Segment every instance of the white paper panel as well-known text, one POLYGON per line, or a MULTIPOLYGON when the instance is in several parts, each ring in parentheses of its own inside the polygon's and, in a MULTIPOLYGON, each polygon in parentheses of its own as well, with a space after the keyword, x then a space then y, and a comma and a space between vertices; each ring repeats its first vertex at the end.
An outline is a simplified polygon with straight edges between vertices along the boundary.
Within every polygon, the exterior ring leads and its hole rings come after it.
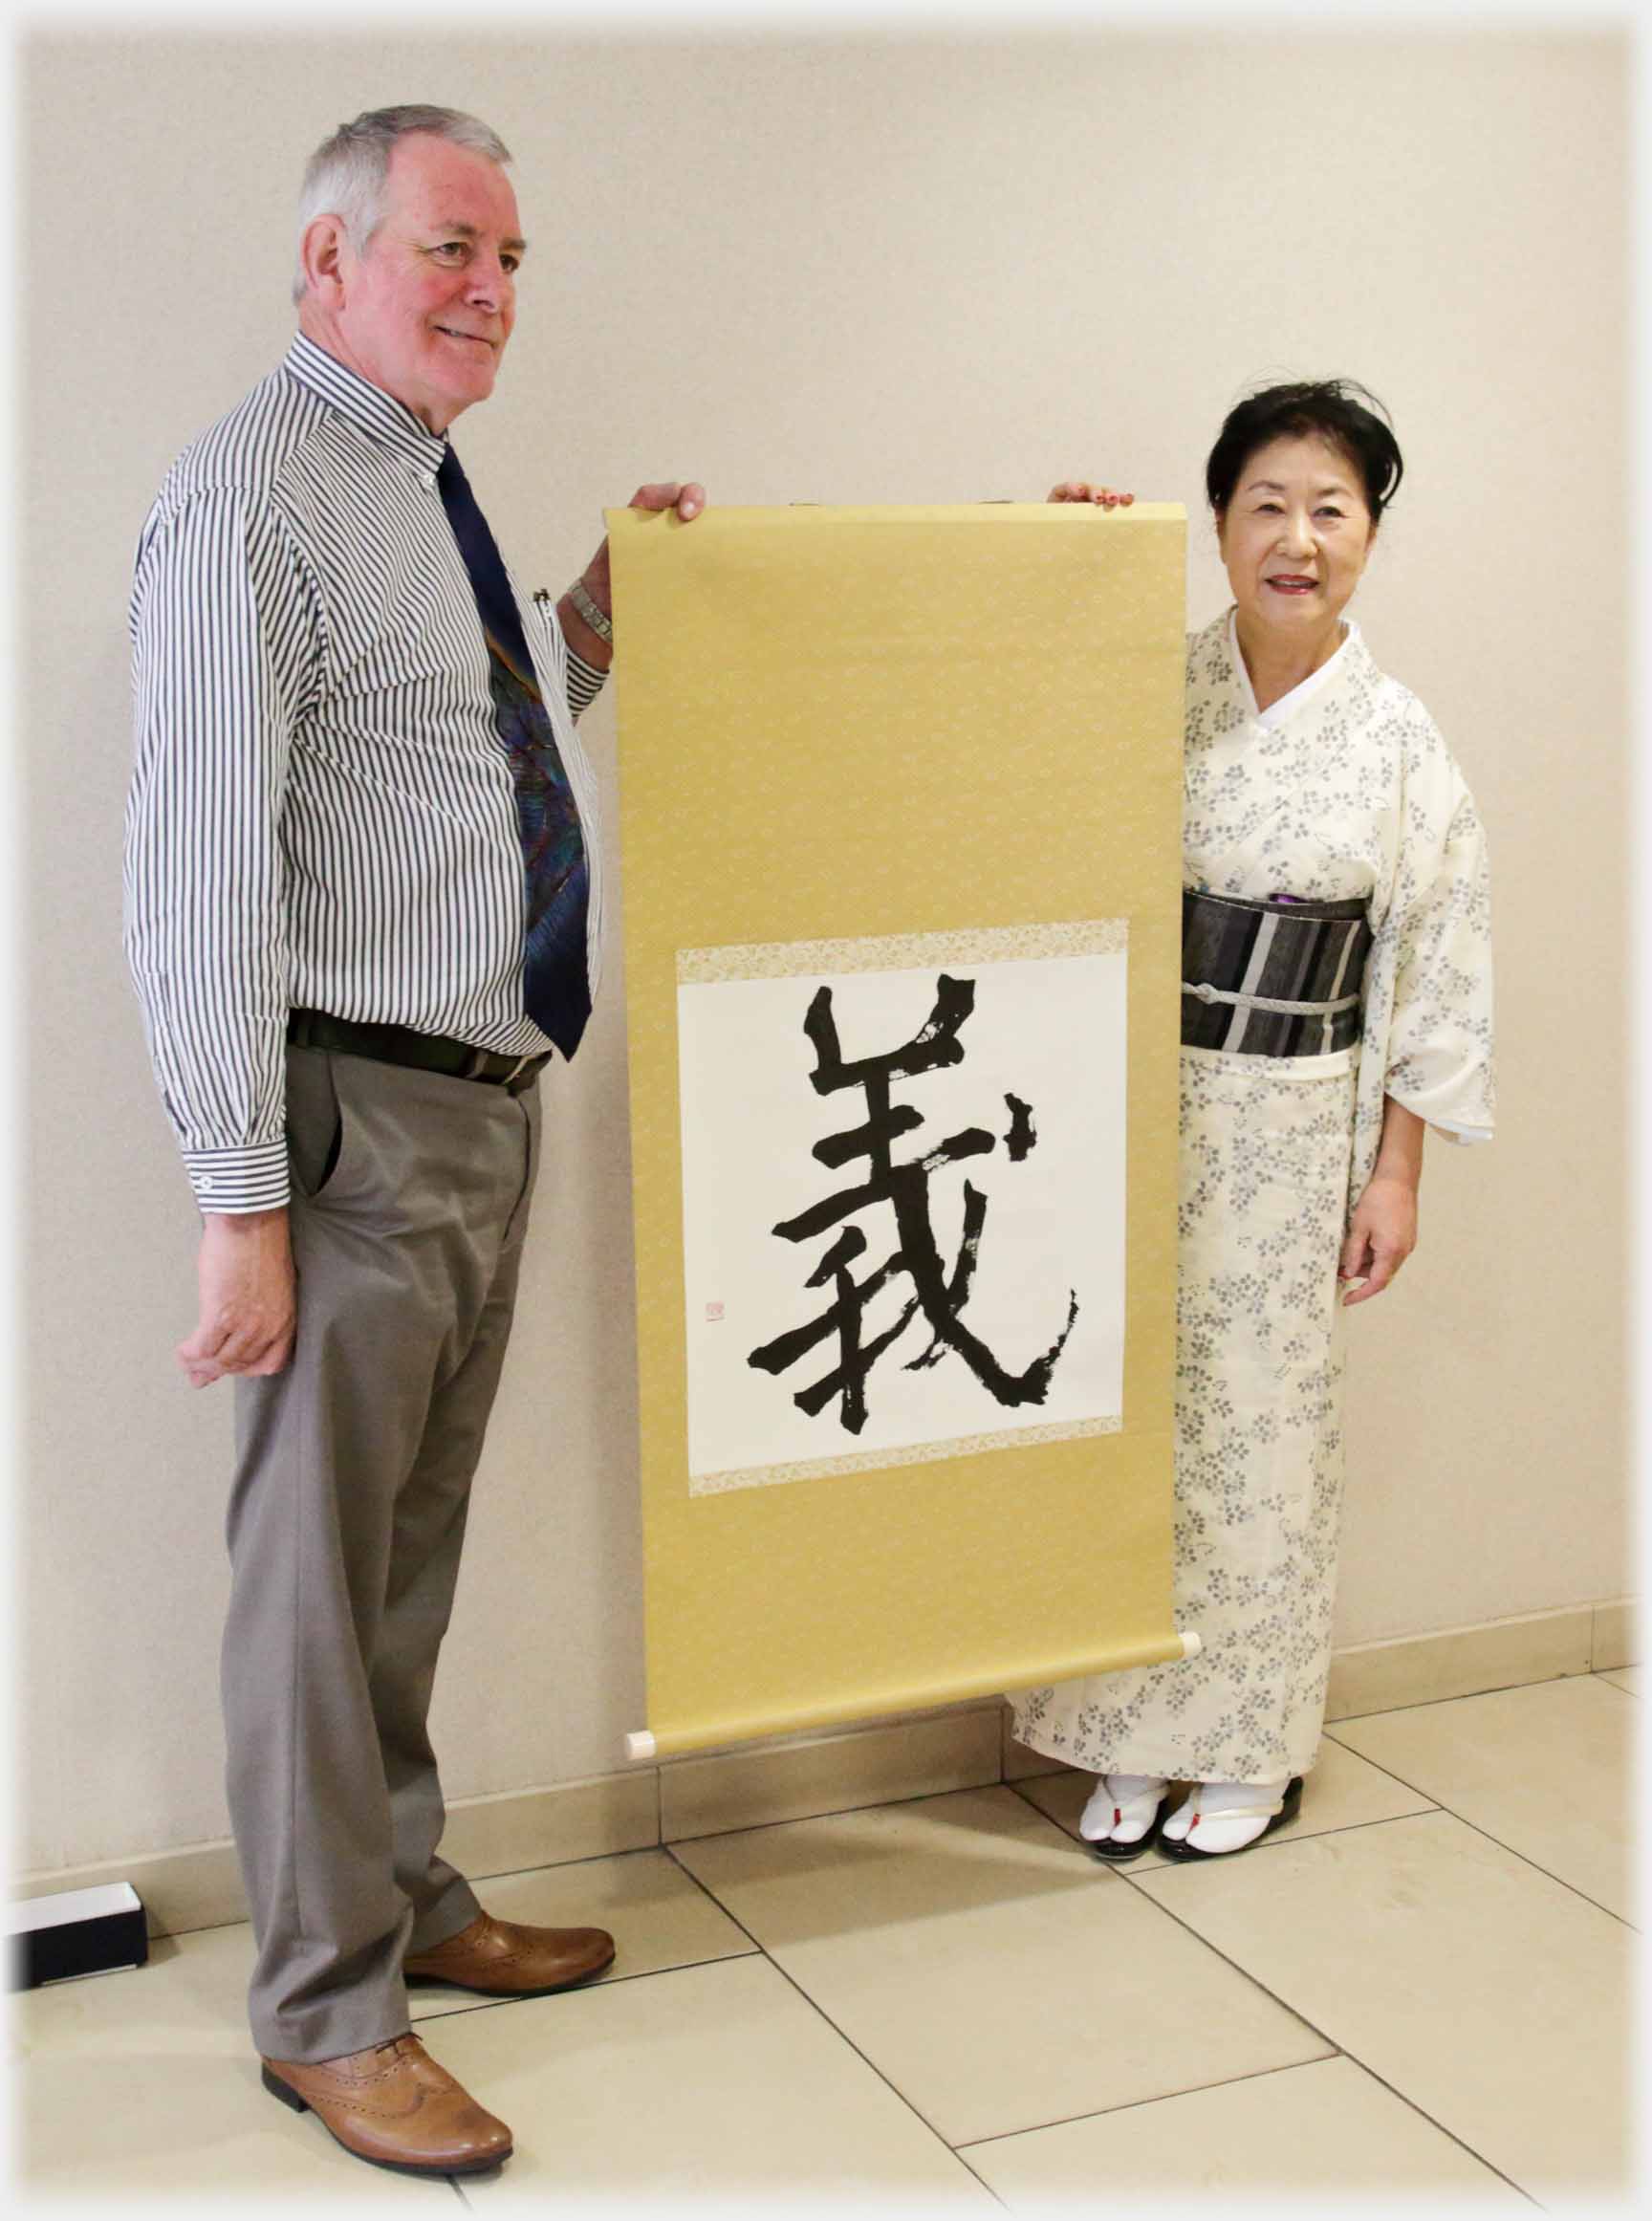
POLYGON ((680 985, 678 994, 684 1187, 690 1492, 697 1493, 1119 1427, 1122 1414, 1126 957, 1117 921, 1089 929, 1106 951, 981 961, 984 936, 954 936, 955 961, 938 936, 925 963, 869 969, 879 945, 837 945, 837 969, 680 985), (829 1166, 811 1154, 815 1144, 867 1126, 873 1095, 860 1083, 821 1094, 813 1083, 818 1055, 804 1019, 825 988, 844 1064, 887 1057, 921 1035, 944 992, 971 1007, 939 1031, 964 1052, 960 1060, 887 1079, 890 1114, 922 1121, 884 1142, 885 1160, 898 1175, 967 1131, 991 1142, 918 1178, 909 1228, 930 1227, 944 1277, 950 1284, 965 1238, 967 1183, 985 1200, 967 1300, 957 1306, 930 1279, 927 1306, 909 1269, 890 1187, 864 1152, 829 1166), (917 1304, 905 1327, 865 1371, 859 1397, 842 1385, 815 1412, 799 1409, 796 1395, 843 1368, 842 1314, 857 1314, 859 1345, 868 1346, 917 1304), (849 1229, 865 1246, 839 1266, 859 1285, 896 1259, 887 1281, 864 1301, 839 1302, 837 1275, 806 1285, 849 1229), (753 1365, 751 1356, 837 1304, 840 1322, 777 1370, 753 1365), (794 1240, 772 1230, 868 1184, 873 1196, 794 1240), (935 1361, 913 1369, 939 1327, 972 1338, 972 1356, 945 1340, 935 1361), (1060 1341, 1047 1379, 1028 1372, 1060 1341))

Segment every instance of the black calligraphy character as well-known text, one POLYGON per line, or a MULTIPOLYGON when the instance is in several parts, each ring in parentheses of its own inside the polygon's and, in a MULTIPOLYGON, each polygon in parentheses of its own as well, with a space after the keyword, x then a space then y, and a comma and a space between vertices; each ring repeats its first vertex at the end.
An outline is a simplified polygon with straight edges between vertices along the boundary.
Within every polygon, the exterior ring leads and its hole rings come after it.
MULTIPOLYGON (((834 1170, 864 1159, 866 1176, 772 1229, 776 1236, 800 1243, 880 1203, 894 1208, 896 1249, 862 1280, 851 1269, 868 1249, 860 1229, 845 1224, 808 1279, 808 1288, 832 1288, 831 1299, 815 1318, 750 1352, 748 1363, 776 1376, 835 1332, 837 1362, 824 1376, 794 1395, 796 1405, 814 1417, 837 1396, 844 1428, 859 1434, 867 1420, 865 1383, 874 1364, 921 1312, 932 1339, 905 1369, 926 1369, 953 1350, 1000 1404, 1041 1404, 1078 1313, 1077 1294, 1071 1292, 1067 1322, 1054 1344, 1021 1373, 1011 1374, 960 1317, 968 1299, 987 1214, 987 1196, 966 1177, 962 1239, 949 1269, 944 1264, 931 1221, 929 1182, 944 1166, 994 1151, 996 1138, 980 1127, 967 1128, 908 1164, 893 1162, 894 1141, 924 1122, 916 1108, 891 1102, 893 1083, 963 1062, 959 1033, 974 1008, 975 983, 940 974, 932 1012, 913 1039, 890 1053, 848 1062, 843 1058, 829 985, 818 988, 803 1023, 816 1056, 811 1083, 821 1097, 857 1086, 864 1091, 865 1121, 814 1144, 813 1156, 834 1170), (893 1324, 868 1339, 862 1338, 864 1315, 874 1296, 901 1274, 913 1288, 893 1324)), ((1004 1140, 1011 1162, 1021 1162, 1036 1143, 1030 1106, 1010 1094, 1011 1127, 1004 1140)))

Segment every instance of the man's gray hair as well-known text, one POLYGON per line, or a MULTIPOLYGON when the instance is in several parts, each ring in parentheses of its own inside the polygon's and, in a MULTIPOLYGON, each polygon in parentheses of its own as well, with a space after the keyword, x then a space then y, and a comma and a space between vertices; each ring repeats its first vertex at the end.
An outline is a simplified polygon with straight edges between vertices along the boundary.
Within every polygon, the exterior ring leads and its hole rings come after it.
POLYGON ((302 235, 317 215, 337 214, 357 253, 364 251, 381 217, 384 189, 392 152, 399 140, 417 133, 440 138, 505 166, 513 159, 496 133, 473 116, 452 109, 425 104, 405 104, 366 112, 340 126, 315 149, 307 165, 299 197, 298 217, 299 257, 293 282, 293 301, 302 301, 307 286, 302 261, 302 235))

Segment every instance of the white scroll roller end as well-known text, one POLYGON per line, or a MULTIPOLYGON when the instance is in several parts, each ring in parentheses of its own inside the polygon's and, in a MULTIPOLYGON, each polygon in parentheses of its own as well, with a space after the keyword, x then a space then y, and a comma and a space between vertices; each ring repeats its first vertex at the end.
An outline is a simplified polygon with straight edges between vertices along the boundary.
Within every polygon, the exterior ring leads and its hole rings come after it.
POLYGON ((1184 1659, 1190 1658, 1200 1653, 1204 1646, 1200 1636, 1196 1631, 1181 1632, 1182 1652, 1184 1659))
MULTIPOLYGON (((656 1740, 649 1731, 630 1732, 625 1737, 626 1757, 634 1763, 653 1759, 657 1753, 656 1740)), ((1197 1637, 1193 1641, 1197 1645, 1197 1637)))

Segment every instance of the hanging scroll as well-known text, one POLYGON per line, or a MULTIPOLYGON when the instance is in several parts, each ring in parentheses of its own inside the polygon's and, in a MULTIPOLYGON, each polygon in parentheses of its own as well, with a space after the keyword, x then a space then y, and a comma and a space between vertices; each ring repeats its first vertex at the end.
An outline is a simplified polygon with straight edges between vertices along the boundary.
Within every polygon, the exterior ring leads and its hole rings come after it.
POLYGON ((669 1753, 1179 1656, 1169 1604, 1184 523, 1179 509, 990 505, 958 510, 711 510, 688 530, 668 516, 612 515, 635 1189, 649 1719, 635 1748, 669 1753))

